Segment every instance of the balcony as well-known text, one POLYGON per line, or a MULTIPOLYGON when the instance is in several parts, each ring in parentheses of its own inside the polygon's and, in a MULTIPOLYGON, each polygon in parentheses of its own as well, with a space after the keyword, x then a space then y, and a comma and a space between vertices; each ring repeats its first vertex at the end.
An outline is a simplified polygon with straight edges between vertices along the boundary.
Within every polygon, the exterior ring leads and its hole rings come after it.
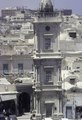
POLYGON ((52 22, 50 23, 55 22, 53 23, 57 22, 55 23, 61 23, 62 21, 61 17, 42 17, 40 18, 38 17, 36 18, 34 23, 47 23, 52 22))
POLYGON ((22 55, 32 55, 33 50, 33 46, 32 48, 28 48, 27 50, 5 50, 7 51, 3 50, 0 50, 0 56, 10 56, 17 55, 15 56, 22 55))
POLYGON ((12 41, 12 44, 8 43, 7 45, 2 44, 1 46, 0 44, 0 56, 7 56, 20 55, 31 55, 33 52, 33 46, 35 45, 31 44, 25 42, 25 43, 18 42, 20 43, 14 45, 12 41))
POLYGON ((54 53, 50 52, 39 53, 36 51, 34 51, 33 57, 35 60, 38 59, 45 59, 43 58, 48 59, 62 59, 63 58, 61 52, 52 52, 54 53))
POLYGON ((14 70, 14 71, 4 71, 4 73, 3 72, 2 70, 0 71, 0 76, 1 78, 4 78, 4 77, 7 78, 8 81, 11 83, 16 83, 16 84, 30 84, 33 85, 34 82, 34 73, 32 71, 22 70, 21 73, 18 72, 18 70, 14 70), (5 73, 5 74, 4 74, 5 73))
MULTIPOLYGON (((0 87, 0 94, 3 93, 1 94, 5 93, 3 94, 8 93, 12 93, 16 92, 16 86, 15 85, 7 84, 1 84, 0 87)), ((3 79, 4 79, 4 78, 3 77, 3 79)))
POLYGON ((37 18, 36 16, 34 23, 53 23, 51 22, 56 23, 61 23, 62 22, 62 18, 61 13, 56 13, 58 12, 52 13, 52 12, 48 14, 50 15, 46 15, 49 13, 45 12, 44 14, 40 12, 41 13, 37 14, 37 18))
POLYGON ((40 83, 36 83, 35 86, 35 92, 50 91, 57 91, 61 92, 62 91, 62 87, 61 84, 57 84, 53 85, 49 84, 51 85, 47 84, 49 85, 41 85, 40 83))

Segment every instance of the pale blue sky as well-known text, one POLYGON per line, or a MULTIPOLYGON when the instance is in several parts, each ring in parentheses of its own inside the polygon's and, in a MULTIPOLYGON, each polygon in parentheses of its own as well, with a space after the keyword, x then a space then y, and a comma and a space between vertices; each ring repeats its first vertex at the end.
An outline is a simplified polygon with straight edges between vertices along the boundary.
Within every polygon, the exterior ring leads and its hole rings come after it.
MULTIPOLYGON (((52 0, 54 4, 54 7, 58 9, 64 9, 62 8, 67 9, 65 8, 70 9, 74 10, 73 11, 73 13, 79 14, 82 15, 82 0, 52 0)), ((39 7, 40 0, 0 0, 0 9, 8 7, 24 6, 26 6, 28 8, 34 9, 38 9, 39 7)))

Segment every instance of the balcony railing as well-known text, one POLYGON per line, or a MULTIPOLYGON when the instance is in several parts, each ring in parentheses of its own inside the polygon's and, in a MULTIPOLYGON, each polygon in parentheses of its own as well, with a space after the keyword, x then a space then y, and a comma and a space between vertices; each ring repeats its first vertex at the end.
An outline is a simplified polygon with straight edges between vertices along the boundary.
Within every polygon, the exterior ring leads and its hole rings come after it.
POLYGON ((7 51, 3 50, 0 50, 0 56, 4 56, 4 55, 8 56, 9 55, 28 55, 33 53, 33 47, 31 48, 26 49, 28 50, 5 50, 7 51))
POLYGON ((29 77, 28 78, 34 79, 34 73, 32 71, 22 70, 21 71, 15 70, 11 71, 7 70, 2 71, 4 70, 0 70, 0 77, 2 77, 6 76, 4 77, 8 76, 12 76, 16 78, 17 77, 23 77, 21 78, 25 77, 29 77))
POLYGON ((50 13, 46 12, 39 12, 36 16, 38 17, 36 17, 34 22, 36 23, 37 22, 62 22, 62 17, 60 12, 48 12, 50 13))
POLYGON ((36 92, 47 91, 61 91, 62 90, 62 86, 59 84, 54 84, 56 85, 52 84, 53 85, 49 84, 51 85, 46 85, 38 83, 36 83, 35 86, 35 90, 36 92))
POLYGON ((0 93, 4 94, 2 93, 7 92, 12 93, 13 91, 13 94, 16 90, 16 89, 15 85, 10 85, 12 84, 7 85, 1 84, 0 87, 0 93))
POLYGON ((40 53, 36 51, 34 51, 33 57, 35 58, 33 59, 37 59, 50 58, 57 58, 62 59, 63 57, 61 53, 62 52, 46 52, 40 53))

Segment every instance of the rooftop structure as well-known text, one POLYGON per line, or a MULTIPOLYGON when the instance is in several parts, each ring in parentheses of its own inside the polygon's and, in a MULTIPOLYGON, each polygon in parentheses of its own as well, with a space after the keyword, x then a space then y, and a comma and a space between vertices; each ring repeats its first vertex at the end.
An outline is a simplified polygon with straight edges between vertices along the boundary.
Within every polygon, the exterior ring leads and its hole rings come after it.
POLYGON ((40 11, 43 12, 49 12, 47 13, 52 12, 53 12, 53 6, 51 0, 41 0, 40 11))

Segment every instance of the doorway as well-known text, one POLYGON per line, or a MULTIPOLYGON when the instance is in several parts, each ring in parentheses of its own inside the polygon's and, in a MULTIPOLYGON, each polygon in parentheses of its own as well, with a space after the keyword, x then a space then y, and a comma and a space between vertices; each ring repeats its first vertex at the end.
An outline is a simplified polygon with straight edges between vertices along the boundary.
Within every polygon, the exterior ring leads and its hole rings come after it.
POLYGON ((46 104, 46 117, 51 117, 52 115, 52 104, 46 104))
POLYGON ((27 93, 24 92, 20 94, 18 100, 18 104, 19 114, 24 114, 26 112, 30 112, 30 95, 27 93))

